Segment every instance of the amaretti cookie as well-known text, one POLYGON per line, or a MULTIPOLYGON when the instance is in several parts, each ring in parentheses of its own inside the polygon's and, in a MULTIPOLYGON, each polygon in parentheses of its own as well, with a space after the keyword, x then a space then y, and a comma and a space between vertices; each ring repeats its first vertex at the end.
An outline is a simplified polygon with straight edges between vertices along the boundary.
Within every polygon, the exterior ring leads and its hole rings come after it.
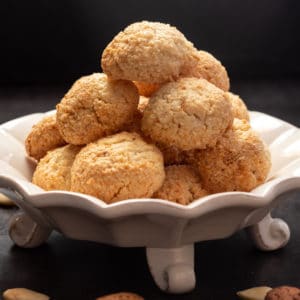
POLYGON ((108 79, 106 75, 101 73, 96 73, 91 75, 82 77, 76 81, 61 101, 57 106, 57 122, 59 130, 64 139, 69 143, 77 145, 83 145, 96 140, 101 137, 109 135, 118 131, 127 123, 131 122, 137 108, 139 97, 137 89, 132 82, 123 80, 112 81, 108 79))
POLYGON ((47 151, 51 150, 62 145, 66 144, 59 131, 56 122, 56 114, 49 116, 45 117, 32 127, 30 132, 25 141, 25 146, 27 154, 31 157, 38 161, 39 160, 46 155, 47 151))
POLYGON ((165 180, 162 186, 158 191, 154 193, 153 198, 163 199, 167 200, 181 204, 186 205, 190 203, 194 200, 204 196, 208 195, 208 193, 202 186, 200 177, 197 173, 191 166, 187 165, 173 165, 165 168, 166 176, 165 180))
POLYGON ((37 185, 46 190, 70 190, 70 183, 71 175, 70 170, 76 155, 80 151, 81 147, 73 145, 66 145, 49 151, 39 162, 37 166, 33 175, 32 182, 37 185))
POLYGON ((153 141, 161 143, 170 146, 175 146, 182 150, 203 149, 209 146, 214 146, 219 138, 231 124, 233 119, 232 111, 230 102, 223 91, 204 79, 190 78, 182 78, 177 81, 168 83, 164 85, 151 97, 149 102, 144 111, 142 122, 142 130, 145 135, 149 135, 153 141))
POLYGON ((243 119, 249 121, 250 118, 249 113, 247 109, 247 107, 245 103, 239 96, 232 93, 231 92, 227 92, 226 95, 230 101, 231 102, 233 114, 234 118, 243 119))
POLYGON ((290 286, 280 286, 275 288, 274 288, 268 292, 265 298, 265 300, 300 300, 300 289, 296 287, 290 286))
MULTIPOLYGON (((199 50, 194 53, 193 59, 195 61, 190 68, 186 68, 184 72, 182 72, 181 77, 190 77, 201 78, 205 79, 219 88, 225 91, 229 91, 230 87, 230 81, 226 70, 219 60, 218 60, 211 54, 205 51, 199 50)), ((157 84, 142 82, 134 82, 138 89, 140 95, 144 96, 149 97, 160 88, 161 85, 157 84)))
POLYGON ((124 292, 119 292, 121 293, 116 293, 107 295, 100 297, 99 297, 95 300, 144 300, 144 298, 143 297, 139 295, 134 293, 124 292))
POLYGON ((101 61, 102 69, 107 75, 113 79, 123 79, 154 84, 175 80, 187 69, 191 69, 196 62, 195 53, 197 52, 192 43, 188 41, 180 31, 170 25, 157 22, 142 21, 131 24, 123 31, 116 35, 103 52, 101 61))
POLYGON ((85 193, 99 198, 109 203, 131 198, 144 198, 151 197, 155 191, 161 187, 165 177, 162 154, 154 145, 148 144, 136 133, 123 132, 99 140, 84 147, 77 155, 71 170, 71 190, 77 192, 85 193))
POLYGON ((205 79, 219 88, 225 91, 229 91, 230 85, 229 77, 225 68, 220 61, 216 59, 213 55, 205 51, 199 50, 201 51, 197 51, 196 57, 197 63, 191 68, 186 71, 182 76, 188 77, 192 77, 201 78, 205 79))
POLYGON ((270 153, 266 145, 255 132, 251 129, 249 124, 246 120, 234 119, 233 125, 218 141, 215 147, 195 152, 194 157, 191 161, 198 170, 203 180, 203 187, 211 193, 230 191, 250 191, 265 181, 269 172, 271 165, 270 153))

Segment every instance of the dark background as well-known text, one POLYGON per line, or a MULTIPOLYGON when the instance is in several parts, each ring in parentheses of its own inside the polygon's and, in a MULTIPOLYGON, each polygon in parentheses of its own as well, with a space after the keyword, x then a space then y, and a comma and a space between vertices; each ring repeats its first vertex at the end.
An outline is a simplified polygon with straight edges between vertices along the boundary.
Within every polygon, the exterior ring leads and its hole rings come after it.
POLYGON ((81 75, 99 71, 101 53, 113 36, 132 22, 143 20, 167 22, 179 28, 197 48, 209 51, 222 61, 227 68, 232 80, 240 79, 269 78, 269 79, 298 77, 300 73, 300 33, 300 1, 278 0, 242 1, 238 0, 220 1, 200 1, 196 0, 176 1, 172 0, 158 1, 151 0, 127 1, 106 1, 94 0, 84 1, 72 0, 52 1, 48 0, 34 1, 5 1, 1 0, 0 18, 1 62, 0 84, 69 84, 81 75))
MULTIPOLYGON (((200 49, 207 50, 220 59, 227 69, 231 80, 232 91, 241 95, 250 109, 274 115, 300 127, 300 1, 278 0, 243 1, 239 0, 217 1, 169 1, 103 1, 99 0, 79 1, 64 0, 58 1, 0 1, 0 123, 26 114, 53 109, 74 80, 83 75, 100 71, 100 56, 105 46, 117 33, 131 22, 145 20, 167 22, 177 27, 200 49)), ((103 294, 125 290, 138 292, 150 300, 167 299, 235 299, 236 291, 258 285, 276 285, 287 284, 300 286, 299 266, 300 260, 299 193, 295 193, 288 203, 278 208, 275 213, 288 221, 292 232, 291 241, 284 249, 270 253, 256 251, 243 231, 226 240, 212 241, 196 244, 196 264, 197 288, 189 295, 177 296, 164 294, 154 285, 146 264, 144 249, 123 249, 86 242, 69 240, 57 234, 53 235, 47 244, 38 249, 26 250, 13 246, 7 234, 8 219, 16 210, 0 208, 0 292, 11 287, 27 287, 47 293, 57 300, 77 299, 84 300, 94 299, 103 294)))

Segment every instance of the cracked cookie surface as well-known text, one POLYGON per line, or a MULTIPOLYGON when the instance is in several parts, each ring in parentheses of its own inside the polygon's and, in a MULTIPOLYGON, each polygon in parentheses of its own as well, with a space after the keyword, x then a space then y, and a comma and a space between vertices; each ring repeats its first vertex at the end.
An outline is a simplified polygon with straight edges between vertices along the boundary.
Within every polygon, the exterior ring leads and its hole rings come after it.
POLYGON ((177 79, 186 69, 190 69, 196 62, 195 53, 197 52, 192 43, 188 41, 180 31, 170 25, 157 22, 142 21, 134 23, 130 25, 114 37, 114 38, 108 45, 103 52, 101 62, 103 71, 110 77, 114 79, 123 79, 154 84, 170 81, 177 79))
POLYGON ((219 60, 218 60, 211 54, 205 51, 199 50, 195 55, 197 62, 192 68, 187 70, 183 75, 185 77, 192 77, 201 78, 205 79, 219 88, 225 91, 228 91, 230 87, 230 83, 228 75, 226 70, 219 60))
POLYGON ((234 118, 243 119, 247 120, 248 121, 250 120, 249 111, 248 113, 247 107, 243 100, 237 95, 234 94, 230 92, 227 92, 226 94, 231 103, 232 107, 233 114, 234 118))
POLYGON ((91 75, 82 77, 76 81, 61 101, 57 106, 57 122, 59 130, 64 139, 69 143, 77 145, 82 145, 96 140, 101 137, 111 134, 120 130, 126 123, 130 123, 137 108, 139 98, 137 89, 133 83, 129 81, 121 80, 114 81, 108 80, 106 75, 101 73, 95 73, 91 75))
POLYGON ((214 146, 217 140, 232 123, 233 117, 230 103, 225 94, 226 93, 204 79, 190 78, 182 78, 177 81, 168 83, 164 85, 150 98, 149 102, 144 111, 142 122, 142 130, 146 136, 150 136, 152 140, 169 146, 175 146, 182 150, 203 149, 209 146, 214 146))
POLYGON ((218 142, 215 147, 203 150, 195 151, 194 156, 190 157, 190 161, 198 170, 203 180, 203 187, 212 193, 231 191, 250 191, 265 181, 271 166, 270 152, 265 144, 257 134, 251 129, 249 123, 245 120, 235 119, 232 128, 228 129, 218 142))
POLYGON ((47 151, 51 150, 62 145, 66 144, 59 131, 56 122, 56 114, 49 116, 45 117, 32 127, 30 132, 25 141, 25 148, 28 155, 38 161, 39 160, 46 155, 47 151))
POLYGON ((154 193, 153 198, 163 199, 167 200, 181 204, 186 205, 190 203, 194 200, 204 196, 208 195, 208 193, 202 186, 200 177, 195 170, 191 166, 187 165, 174 165, 165 167, 166 177, 162 186, 158 191, 154 193))
MULTIPOLYGON (((229 91, 230 87, 230 81, 225 67, 221 63, 220 61, 216 59, 213 55, 205 51, 200 50, 195 52, 193 59, 195 62, 190 68, 186 68, 184 72, 179 77, 190 77, 201 78, 205 79, 219 88, 225 91, 229 91)), ((134 82, 138 89, 139 94, 147 97, 151 97, 153 93, 159 89, 161 85, 157 84, 142 82, 134 82)))
POLYGON ((163 182, 165 175, 163 164, 163 158, 161 153, 154 145, 148 144, 136 133, 122 132, 99 140, 84 147, 77 156, 72 167, 71 174, 71 190, 77 192, 89 194, 109 203, 131 198, 144 198, 151 197, 154 192, 159 189, 163 182))
POLYGON ((70 180, 71 176, 70 171, 76 155, 80 151, 81 147, 73 145, 67 145, 62 147, 51 150, 40 160, 37 166, 33 175, 32 182, 37 185, 46 190, 70 190, 70 180))

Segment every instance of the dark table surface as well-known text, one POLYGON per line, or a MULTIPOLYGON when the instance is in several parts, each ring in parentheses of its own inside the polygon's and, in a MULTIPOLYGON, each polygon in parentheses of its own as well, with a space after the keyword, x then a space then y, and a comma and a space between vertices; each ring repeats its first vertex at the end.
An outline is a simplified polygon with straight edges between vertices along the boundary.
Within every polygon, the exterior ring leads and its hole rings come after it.
MULTIPOLYGON (((53 233, 46 244, 36 249, 22 249, 14 246, 7 234, 8 221, 11 215, 17 212, 17 208, 0 208, 0 292, 13 287, 25 287, 43 292, 57 300, 72 299, 89 300, 105 294, 121 291, 131 291, 141 294, 147 299, 236 299, 235 293, 240 290, 259 285, 277 286, 286 284, 300 286, 300 200, 300 193, 296 192, 291 195, 289 200, 274 210, 273 215, 281 217, 290 225, 291 233, 291 239, 287 246, 283 249, 267 253, 256 250, 243 230, 226 239, 197 243, 195 247, 195 267, 197 282, 195 290, 188 294, 176 296, 163 293, 155 285, 149 273, 143 248, 120 248, 88 242, 71 240, 64 237, 57 233, 53 233)), ((257 110, 276 116, 300 127, 300 80, 278 80, 274 81, 258 80, 233 82, 232 90, 242 96, 251 110, 257 110)), ((0 87, 0 123, 30 113, 52 109, 66 91, 66 87, 0 87)))

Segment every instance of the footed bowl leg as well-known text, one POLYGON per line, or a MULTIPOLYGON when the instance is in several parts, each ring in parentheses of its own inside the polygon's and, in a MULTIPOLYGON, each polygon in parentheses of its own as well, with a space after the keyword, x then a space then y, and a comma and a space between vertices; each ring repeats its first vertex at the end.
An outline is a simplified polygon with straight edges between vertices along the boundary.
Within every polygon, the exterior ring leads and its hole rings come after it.
POLYGON ((261 250, 266 251, 270 251, 279 249, 285 246, 288 242, 290 238, 290 230, 288 224, 282 220, 278 218, 272 218, 270 214, 269 214, 259 222, 247 228, 247 230, 256 247, 261 250))
POLYGON ((51 228, 44 225, 37 224, 36 222, 31 219, 28 215, 24 213, 19 214, 15 215, 11 218, 9 226, 9 235, 13 242, 20 247, 27 248, 33 248, 39 246, 47 240, 51 232, 51 228))
POLYGON ((147 259, 150 270, 154 280, 158 287, 164 291, 171 293, 184 293, 193 290, 195 286, 196 282, 194 268, 194 245, 188 245, 183 247, 175 248, 147 248, 146 251, 147 259))

